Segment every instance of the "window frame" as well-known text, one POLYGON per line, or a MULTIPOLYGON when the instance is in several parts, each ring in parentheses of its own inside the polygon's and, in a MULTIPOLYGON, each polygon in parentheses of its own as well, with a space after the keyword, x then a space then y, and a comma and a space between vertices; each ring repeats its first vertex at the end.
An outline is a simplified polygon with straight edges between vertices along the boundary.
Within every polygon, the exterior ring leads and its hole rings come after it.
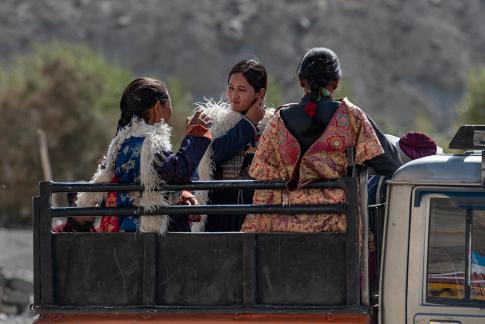
POLYGON ((481 210, 485 209, 485 191, 478 188, 471 190, 468 188, 460 188, 453 189, 449 188, 447 191, 435 190, 431 190, 427 189, 417 193, 414 205, 418 206, 422 203, 419 200, 423 199, 425 204, 426 222, 425 256, 423 266, 423 300, 425 305, 433 305, 475 307, 485 308, 485 301, 471 300, 471 294, 472 238, 474 210, 481 210), (468 193, 475 198, 482 198, 484 203, 476 204, 476 199, 473 203, 456 206, 465 210, 465 274, 464 297, 462 300, 428 296, 428 266, 430 254, 431 220, 431 203, 432 199, 446 199, 461 198, 468 193))

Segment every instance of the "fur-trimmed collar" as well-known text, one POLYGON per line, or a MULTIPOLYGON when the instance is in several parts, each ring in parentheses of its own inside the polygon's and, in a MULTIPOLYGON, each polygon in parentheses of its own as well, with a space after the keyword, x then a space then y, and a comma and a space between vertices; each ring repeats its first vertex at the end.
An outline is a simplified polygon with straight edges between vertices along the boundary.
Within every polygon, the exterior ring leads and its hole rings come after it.
MULTIPOLYGON (((110 143, 104 162, 99 166, 90 183, 110 183, 114 173, 115 162, 120 148, 124 141, 132 137, 143 137, 144 139, 141 151, 140 160, 140 181, 144 188, 140 202, 140 206, 149 212, 159 206, 165 206, 170 203, 164 198, 164 193, 158 190, 163 181, 158 175, 156 171, 156 166, 164 162, 157 159, 156 154, 162 151, 171 151, 171 145, 170 141, 171 133, 171 127, 162 121, 162 122, 152 125, 145 123, 144 120, 137 117, 133 117, 132 122, 120 130, 110 143)), ((163 234, 167 231, 169 220, 167 215, 161 216, 141 216, 140 223, 140 232, 159 232, 163 234)), ((77 203, 79 207, 92 207, 98 205, 106 198, 106 193, 79 193, 77 203)))
MULTIPOLYGON (((238 123, 243 117, 241 113, 233 111, 228 103, 223 101, 216 101, 213 99, 206 99, 205 102, 195 104, 196 108, 203 111, 206 115, 210 117, 212 121, 211 132, 213 139, 219 138, 224 135, 238 123)), ((213 158, 213 151, 210 145, 202 158, 197 169, 200 180, 206 181, 214 179, 213 178, 216 167, 213 158)), ((264 117, 258 125, 258 129, 261 131, 265 128, 268 121, 274 114, 275 110, 272 108, 266 108, 264 117)), ((204 230, 207 215, 202 215, 201 221, 196 223, 192 223, 191 228, 193 232, 200 232, 204 230)), ((200 204, 207 204, 208 200, 208 191, 197 191, 195 194, 200 204)))
MULTIPOLYGON (((216 139, 224 135, 238 123, 243 117, 241 113, 231 110, 230 105, 226 102, 220 101, 218 102, 212 99, 207 99, 206 102, 196 103, 196 109, 201 110, 212 119, 212 127, 210 128, 213 139, 216 139)), ((209 146, 199 164, 198 170, 199 178, 202 180, 209 180, 213 179, 215 168, 212 156, 213 156, 212 146, 209 146)), ((263 131, 270 118, 274 115, 275 109, 273 108, 266 108, 265 115, 258 125, 258 130, 263 131)))

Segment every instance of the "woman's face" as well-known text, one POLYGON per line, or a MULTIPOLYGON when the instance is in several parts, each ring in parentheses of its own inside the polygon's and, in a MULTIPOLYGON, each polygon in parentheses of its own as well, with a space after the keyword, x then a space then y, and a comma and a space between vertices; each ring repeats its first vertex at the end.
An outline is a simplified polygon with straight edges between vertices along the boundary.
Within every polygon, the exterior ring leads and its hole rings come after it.
POLYGON ((253 104, 257 98, 257 94, 254 89, 252 85, 248 83, 248 82, 242 73, 235 73, 230 76, 227 88, 226 93, 227 98, 232 110, 238 112, 244 112, 248 110, 253 104))
POLYGON ((160 104, 160 120, 162 120, 163 119, 165 123, 169 122, 170 119, 172 114, 172 109, 171 100, 170 98, 163 103, 165 104, 160 104))
POLYGON ((171 100, 169 99, 162 104, 159 100, 155 104, 149 111, 148 120, 145 121, 149 124, 152 125, 159 122, 163 120, 166 124, 170 120, 172 113, 172 109, 171 100))

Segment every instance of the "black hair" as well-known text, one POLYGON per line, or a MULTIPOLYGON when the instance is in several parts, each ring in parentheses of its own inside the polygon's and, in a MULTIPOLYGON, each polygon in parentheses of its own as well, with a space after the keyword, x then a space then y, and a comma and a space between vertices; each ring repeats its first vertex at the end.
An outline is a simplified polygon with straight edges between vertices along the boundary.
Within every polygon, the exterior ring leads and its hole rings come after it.
POLYGON ((264 66, 259 62, 250 58, 249 60, 243 60, 237 63, 231 70, 228 77, 228 83, 232 75, 238 73, 242 73, 245 78, 249 84, 253 87, 256 92, 260 91, 262 88, 267 89, 267 72, 264 66))
POLYGON ((314 102, 318 102, 322 96, 322 88, 326 88, 330 83, 336 80, 340 80, 342 76, 342 73, 339 61, 337 55, 332 50, 322 47, 317 47, 309 50, 303 57, 299 64, 297 73, 300 79, 306 80, 310 89, 310 99, 314 102))
POLYGON ((138 78, 132 81, 125 89, 120 100, 120 107, 121 115, 118 124, 118 131, 122 128, 129 124, 134 116, 138 116, 139 118, 143 118, 146 111, 152 107, 158 101, 163 105, 169 98, 168 91, 164 83, 155 79, 143 77, 144 78, 138 78))

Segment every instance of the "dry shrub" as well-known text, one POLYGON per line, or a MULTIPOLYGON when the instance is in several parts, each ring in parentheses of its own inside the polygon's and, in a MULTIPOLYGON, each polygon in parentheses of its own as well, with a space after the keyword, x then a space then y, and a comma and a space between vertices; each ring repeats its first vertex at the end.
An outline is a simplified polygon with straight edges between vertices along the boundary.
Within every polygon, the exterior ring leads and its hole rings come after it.
POLYGON ((49 153, 54 178, 61 181, 88 179, 92 174, 99 154, 104 152, 114 132, 118 114, 118 102, 122 91, 132 78, 129 72, 110 64, 87 48, 82 46, 55 42, 33 47, 33 52, 3 66, 0 75, 0 162, 0 224, 19 223, 31 223, 31 197, 38 193, 38 181, 43 179, 40 161, 37 129, 42 129, 47 135, 49 153))

